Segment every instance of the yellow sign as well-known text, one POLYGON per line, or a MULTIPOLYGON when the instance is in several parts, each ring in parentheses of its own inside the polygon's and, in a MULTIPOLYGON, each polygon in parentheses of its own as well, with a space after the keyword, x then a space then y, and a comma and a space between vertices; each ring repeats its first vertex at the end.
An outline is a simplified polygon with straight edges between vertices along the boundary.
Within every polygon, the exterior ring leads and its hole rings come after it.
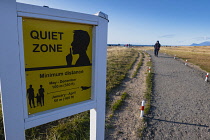
POLYGON ((39 19, 23 18, 23 33, 24 51, 25 63, 26 85, 26 94, 28 109, 28 114, 32 114, 56 108, 71 104, 89 100, 91 99, 91 84, 92 62, 92 26, 90 25, 78 24, 66 22, 55 21, 39 19))

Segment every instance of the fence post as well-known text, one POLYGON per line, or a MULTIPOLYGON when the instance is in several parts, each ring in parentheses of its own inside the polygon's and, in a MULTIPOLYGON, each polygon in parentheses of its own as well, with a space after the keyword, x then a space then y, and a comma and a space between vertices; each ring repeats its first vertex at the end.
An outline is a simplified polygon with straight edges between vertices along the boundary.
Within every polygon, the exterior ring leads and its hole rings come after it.
POLYGON ((142 104, 140 110, 141 110, 140 115, 141 119, 144 115, 144 109, 145 101, 143 99, 142 104))

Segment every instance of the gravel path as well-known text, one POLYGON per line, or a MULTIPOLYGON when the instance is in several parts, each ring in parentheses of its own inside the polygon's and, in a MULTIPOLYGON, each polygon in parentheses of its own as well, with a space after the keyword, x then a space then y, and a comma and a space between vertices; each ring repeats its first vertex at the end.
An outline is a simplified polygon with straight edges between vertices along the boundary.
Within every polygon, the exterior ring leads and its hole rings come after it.
POLYGON ((154 70, 154 79, 153 98, 151 110, 151 114, 145 117, 148 119, 148 127, 144 134, 143 140, 206 140, 210 140, 210 84, 204 81, 206 73, 188 66, 184 65, 183 61, 178 60, 174 60, 173 57, 164 54, 160 54, 159 57, 154 57, 152 50, 147 52, 152 55, 152 58, 154 70))

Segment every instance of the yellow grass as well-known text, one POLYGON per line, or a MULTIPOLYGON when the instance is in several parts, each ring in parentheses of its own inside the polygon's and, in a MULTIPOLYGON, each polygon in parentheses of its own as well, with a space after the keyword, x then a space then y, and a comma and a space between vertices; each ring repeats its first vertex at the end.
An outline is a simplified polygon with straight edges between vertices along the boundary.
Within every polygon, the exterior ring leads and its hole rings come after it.
POLYGON ((130 48, 120 47, 108 47, 107 51, 107 77, 106 79, 107 83, 107 87, 106 89, 109 94, 110 90, 119 85, 124 78, 128 71, 131 67, 135 60, 138 55, 138 52, 135 50, 130 48))
POLYGON ((161 52, 166 52, 166 53, 174 56, 175 55, 185 60, 187 59, 188 61, 189 62, 194 64, 198 66, 200 66, 200 68, 208 72, 210 72, 210 46, 183 46, 181 47, 163 47, 161 48, 161 52))
MULTIPOLYGON (((177 47, 161 47, 160 52, 161 53, 166 53, 173 56, 175 55, 180 58, 184 60, 188 59, 188 62, 192 63, 198 66, 202 69, 208 72, 210 72, 210 46, 179 46, 177 47)), ((143 50, 153 50, 153 47, 141 47, 138 49, 143 50)))

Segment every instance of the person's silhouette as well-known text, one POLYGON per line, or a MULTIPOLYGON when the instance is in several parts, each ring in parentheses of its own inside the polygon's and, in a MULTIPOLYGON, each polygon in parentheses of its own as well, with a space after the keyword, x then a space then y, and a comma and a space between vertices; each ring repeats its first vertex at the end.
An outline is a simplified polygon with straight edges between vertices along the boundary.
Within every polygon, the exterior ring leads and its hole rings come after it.
POLYGON ((34 88, 33 90, 32 86, 31 84, 27 90, 27 93, 30 107, 32 108, 31 102, 32 103, 34 108, 35 108, 34 99, 34 88))
POLYGON ((45 92, 43 87, 44 86, 40 85, 39 93, 41 101, 41 106, 44 106, 44 92, 45 92))
POLYGON ((90 42, 90 37, 87 31, 79 30, 75 30, 74 33, 73 42, 71 43, 72 49, 70 49, 70 54, 69 54, 66 56, 67 66, 71 66, 72 64, 72 51, 73 53, 74 54, 79 54, 79 57, 77 61, 76 62, 75 66, 87 66, 91 64, 86 52, 89 44, 90 42))
POLYGON ((41 95, 40 97, 39 93, 37 93, 36 97, 35 97, 37 102, 37 106, 39 106, 39 103, 42 107, 41 99, 41 95))

